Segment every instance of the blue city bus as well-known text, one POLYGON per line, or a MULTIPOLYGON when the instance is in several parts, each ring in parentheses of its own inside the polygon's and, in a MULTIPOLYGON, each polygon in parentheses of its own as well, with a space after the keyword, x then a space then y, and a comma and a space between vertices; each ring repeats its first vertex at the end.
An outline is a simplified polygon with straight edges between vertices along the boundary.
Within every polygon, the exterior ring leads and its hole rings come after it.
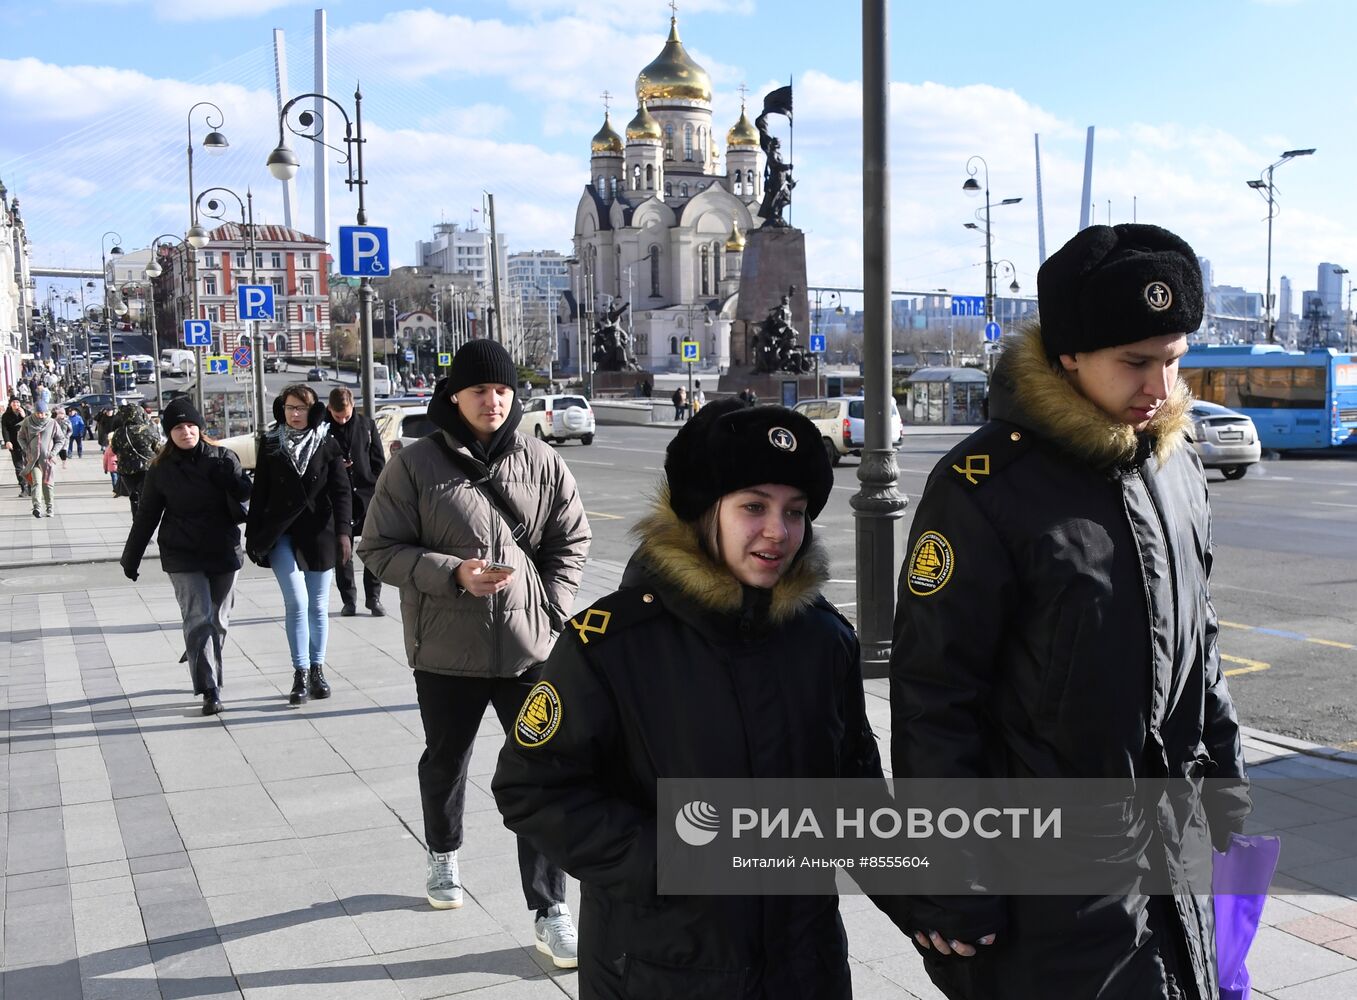
POLYGON ((1277 344, 1221 346, 1194 345, 1182 359, 1180 373, 1196 398, 1224 405, 1249 416, 1255 424, 1263 448, 1274 450, 1319 449, 1340 446, 1357 447, 1357 358, 1328 348, 1299 352, 1287 351, 1277 344))

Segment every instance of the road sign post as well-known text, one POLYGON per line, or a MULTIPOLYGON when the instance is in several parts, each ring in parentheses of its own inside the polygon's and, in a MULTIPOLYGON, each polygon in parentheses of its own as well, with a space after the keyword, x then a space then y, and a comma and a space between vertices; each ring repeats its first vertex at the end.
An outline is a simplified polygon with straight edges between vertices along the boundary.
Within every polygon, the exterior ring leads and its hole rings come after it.
POLYGON ((237 302, 239 317, 242 321, 271 320, 275 318, 273 287, 269 285, 250 285, 242 284, 237 286, 237 302))
POLYGON ((232 360, 236 368, 243 369, 249 369, 252 364, 252 349, 250 344, 246 343, 236 347, 232 355, 232 360))
POLYGON ((212 346, 212 339, 211 320, 194 320, 183 320, 183 339, 185 346, 195 348, 208 347, 212 346))
POLYGON ((973 317, 985 315, 985 296, 969 296, 953 295, 951 299, 951 316, 973 317))
POLYGON ((1002 337, 1002 329, 999 323, 992 321, 986 324, 984 331, 986 341, 992 342, 996 342, 1002 337))
POLYGON ((681 343, 681 358, 687 367, 688 382, 687 393, 687 413, 690 418, 694 411, 693 386, 693 365, 700 360, 700 342, 691 340, 686 340, 681 343))
POLYGON ((388 231, 386 227, 340 226, 339 230, 340 274, 345 276, 368 277, 385 277, 390 273, 388 231))

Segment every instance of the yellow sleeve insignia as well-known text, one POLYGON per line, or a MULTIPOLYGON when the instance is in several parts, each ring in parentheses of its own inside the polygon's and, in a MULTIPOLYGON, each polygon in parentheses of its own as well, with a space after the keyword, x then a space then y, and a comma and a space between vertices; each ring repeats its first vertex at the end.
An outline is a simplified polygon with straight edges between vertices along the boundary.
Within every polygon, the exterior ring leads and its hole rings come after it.
POLYGON ((562 714, 560 699, 554 687, 546 681, 539 681, 530 691, 521 709, 514 726, 515 740, 519 745, 530 749, 540 747, 554 736, 560 725, 562 714))
POLYGON ((912 594, 922 597, 930 596, 940 590, 949 580, 954 567, 954 553, 949 541, 938 532, 930 530, 924 532, 918 539, 910 555, 906 577, 908 588, 912 594))

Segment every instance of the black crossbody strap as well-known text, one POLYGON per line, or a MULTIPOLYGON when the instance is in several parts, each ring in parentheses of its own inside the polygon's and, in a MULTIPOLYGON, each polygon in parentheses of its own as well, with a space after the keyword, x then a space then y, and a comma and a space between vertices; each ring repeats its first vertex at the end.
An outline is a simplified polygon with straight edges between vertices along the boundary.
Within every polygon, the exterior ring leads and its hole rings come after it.
POLYGON ((453 464, 467 476, 471 485, 479 489, 508 525, 515 541, 524 551, 535 563, 535 552, 528 540, 528 530, 526 524, 511 500, 505 495, 488 467, 471 456, 457 451, 450 446, 441 430, 436 430, 427 436, 434 440, 453 464))

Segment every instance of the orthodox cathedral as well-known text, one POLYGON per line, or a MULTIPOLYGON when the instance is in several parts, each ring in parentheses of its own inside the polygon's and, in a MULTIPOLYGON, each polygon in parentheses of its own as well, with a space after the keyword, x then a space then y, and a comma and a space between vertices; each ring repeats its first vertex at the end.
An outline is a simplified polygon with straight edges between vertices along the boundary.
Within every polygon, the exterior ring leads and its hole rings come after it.
MULTIPOLYGON (((680 368, 680 342, 695 339, 701 346, 701 366, 727 367, 730 362, 730 336, 746 233, 763 222, 756 214, 763 196, 763 171, 759 134, 743 109, 738 120, 726 133, 723 165, 713 125, 711 79, 688 54, 680 40, 675 16, 664 49, 636 78, 637 111, 620 135, 609 112, 591 142, 591 176, 577 207, 574 230, 575 290, 586 314, 586 355, 591 308, 596 318, 610 308, 615 312, 628 304, 630 317, 620 321, 632 334, 632 349, 640 366, 652 372, 680 368)), ((560 355, 574 368, 578 347, 562 342, 560 355)))

